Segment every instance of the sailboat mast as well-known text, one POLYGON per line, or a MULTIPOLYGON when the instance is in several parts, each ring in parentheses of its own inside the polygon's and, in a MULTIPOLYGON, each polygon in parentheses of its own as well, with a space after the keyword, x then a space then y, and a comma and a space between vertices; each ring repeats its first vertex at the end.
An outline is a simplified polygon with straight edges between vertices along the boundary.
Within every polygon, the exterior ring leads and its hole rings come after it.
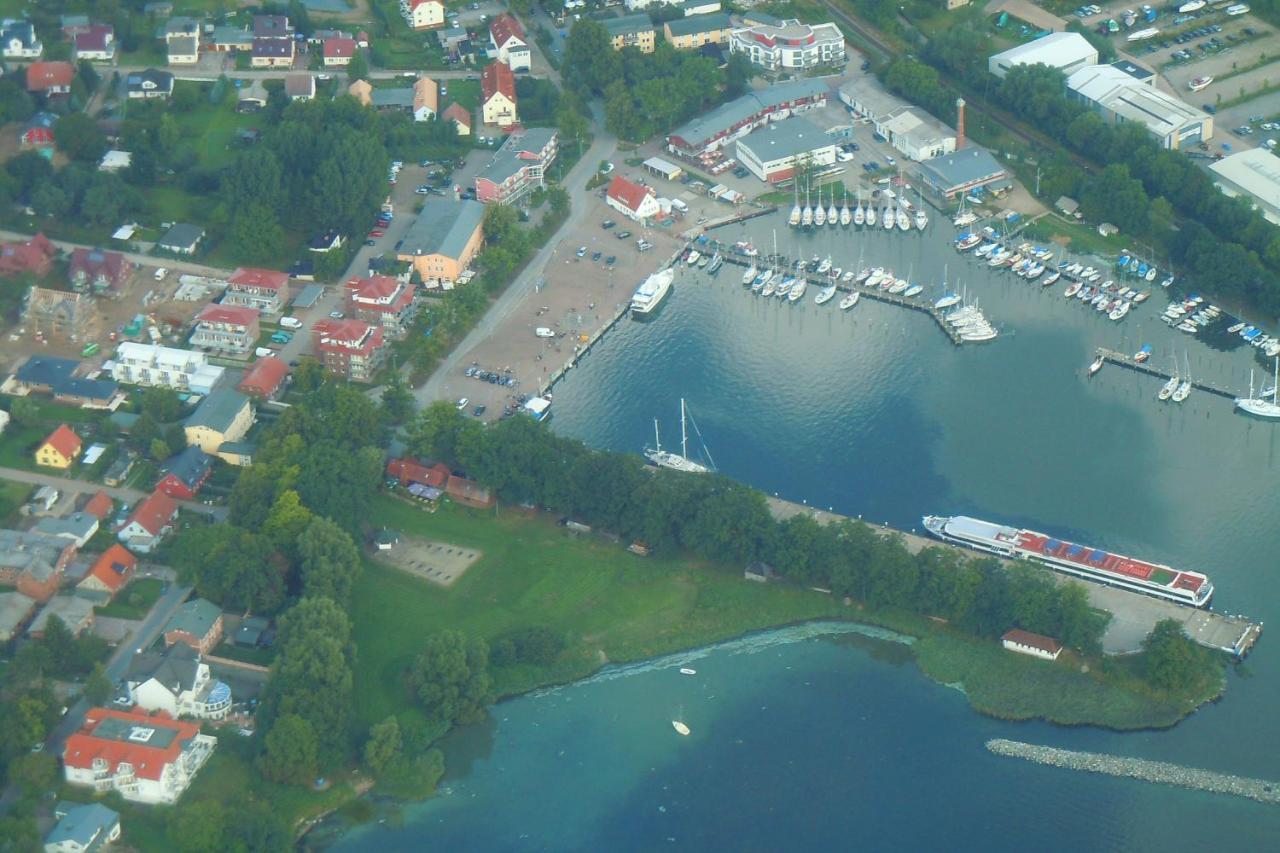
POLYGON ((685 408, 685 400, 681 397, 681 455, 688 460, 687 447, 686 421, 685 408))
POLYGON ((661 450, 659 430, 658 420, 657 418, 654 419, 655 435, 655 450, 660 453, 661 450))

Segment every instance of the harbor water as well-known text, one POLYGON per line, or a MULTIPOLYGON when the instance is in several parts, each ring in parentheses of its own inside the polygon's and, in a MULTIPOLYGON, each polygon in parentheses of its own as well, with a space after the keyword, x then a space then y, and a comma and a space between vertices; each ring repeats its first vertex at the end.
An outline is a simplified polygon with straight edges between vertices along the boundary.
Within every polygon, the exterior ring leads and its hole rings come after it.
MULTIPOLYGON (((1099 345, 1130 353, 1149 342, 1156 358, 1190 365, 1192 374, 1246 391, 1255 351, 1219 334, 1210 346, 1157 321, 1167 301, 1160 290, 1119 324, 1062 297, 1062 285, 1044 288, 956 255, 945 222, 922 234, 787 231, 780 214, 725 229, 720 240, 748 239, 793 257, 831 254, 837 266, 887 266, 939 295, 944 269, 1002 332, 994 342, 954 347, 927 315, 865 300, 845 314, 832 303, 766 301, 741 288, 741 270, 727 265, 716 279, 682 268, 668 302, 647 323, 620 322, 555 388, 553 428, 598 447, 637 451, 651 441, 656 416, 666 445, 678 445, 680 397, 692 413, 690 455, 706 444, 720 471, 784 498, 912 530, 925 513, 963 513, 1017 524, 1209 574, 1217 587, 1215 608, 1265 621, 1280 616, 1280 579, 1273 570, 1280 547, 1280 426, 1237 415, 1225 398, 1195 392, 1181 405, 1157 402, 1158 380, 1110 364, 1090 379, 1085 370, 1099 345)), ((671 666, 643 667, 498 705, 491 723, 450 741, 448 794, 408 808, 393 822, 354 829, 339 842, 340 849, 563 850, 843 849, 855 840, 869 849, 944 849, 963 839, 984 849, 1268 849, 1280 835, 1280 811, 1258 803, 1012 761, 988 754, 984 741, 1003 737, 1069 749, 1127 755, 1248 777, 1276 778, 1275 745, 1280 742, 1280 665, 1265 633, 1257 651, 1231 676, 1227 696, 1168 731, 1129 734, 993 721, 970 711, 962 694, 922 679, 901 647, 849 636, 801 637, 752 652, 737 646, 713 651, 685 678, 671 666), (677 737, 669 721, 681 713, 694 733, 677 737)))

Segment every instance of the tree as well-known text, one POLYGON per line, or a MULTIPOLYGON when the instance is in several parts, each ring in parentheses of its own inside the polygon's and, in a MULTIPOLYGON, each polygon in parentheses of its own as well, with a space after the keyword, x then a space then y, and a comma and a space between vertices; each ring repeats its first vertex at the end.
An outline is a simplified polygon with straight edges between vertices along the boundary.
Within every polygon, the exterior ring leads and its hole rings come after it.
POLYGON ((359 549, 345 529, 327 518, 315 517, 299 535, 297 547, 301 564, 302 594, 307 597, 326 597, 344 606, 349 599, 351 590, 361 568, 359 549))
POLYGON ((306 784, 316 777, 318 770, 318 746, 314 729, 306 719, 294 714, 288 714, 277 719, 268 732, 265 741, 265 749, 259 760, 259 767, 266 778, 295 784, 306 784))
POLYGON ((142 391, 140 404, 142 413, 151 416, 157 423, 166 424, 177 420, 181 413, 183 405, 177 393, 171 389, 158 387, 151 387, 142 391))
POLYGON ((402 744, 401 732, 396 718, 393 714, 381 722, 373 725, 370 730, 369 738, 364 747, 364 761, 375 774, 381 772, 400 751, 402 744))
POLYGON ((565 48, 566 70, 565 79, 579 83, 595 93, 599 93, 622 76, 622 59, 613 48, 608 32, 600 22, 584 17, 575 22, 567 39, 565 48))
POLYGON ((34 400, 27 397, 16 397, 11 400, 9 412, 12 421, 15 427, 25 427, 35 425, 41 418, 39 405, 34 400))
POLYGON ((86 681, 83 693, 85 699, 94 705, 102 705, 114 694, 114 686, 106 674, 104 665, 100 662, 94 665, 86 681))
POLYGON ((347 66, 348 80, 352 82, 368 78, 369 74, 369 68, 368 61, 362 51, 357 49, 347 66))
POLYGON ((286 489, 279 494, 262 524, 260 532, 269 539, 276 549, 288 554, 295 554, 301 536, 316 517, 302 504, 298 493, 292 489, 286 489))
POLYGON ((481 638, 468 639, 459 631, 443 631, 428 637, 421 652, 413 662, 408 673, 409 686, 431 719, 446 723, 461 723, 472 722, 482 717, 485 706, 491 702, 487 646, 481 638))
POLYGON ((170 849, 184 853, 222 853, 225 849, 224 838, 229 820, 222 802, 217 799, 192 800, 188 798, 170 814, 167 822, 166 835, 170 849))
POLYGON ((106 136, 89 115, 81 112, 75 112, 59 117, 53 125, 54 138, 58 149, 74 160, 97 163, 108 148, 106 136))
POLYGON ((400 371, 396 370, 392 374, 380 398, 382 411, 388 423, 395 425, 400 425, 406 422, 413 413, 416 400, 411 389, 406 382, 400 371))
POLYGON ((5 170, 15 182, 14 193, 17 198, 24 203, 31 203, 35 189, 50 185, 54 172, 53 167, 49 160, 36 151, 23 151, 5 163, 5 170))
POLYGON ((41 795, 55 787, 58 776, 58 765, 56 756, 46 752, 25 754, 10 762, 8 770, 9 783, 20 788, 25 796, 34 796, 41 795))
POLYGON ((1164 689, 1176 690, 1189 687, 1203 677, 1210 664, 1206 661, 1204 652, 1192 641, 1178 621, 1171 619, 1161 619, 1142 642, 1144 675, 1151 684, 1164 689))
POLYGON ((284 231, 275 213, 266 205, 256 201, 237 209, 231 223, 229 238, 237 254, 250 262, 266 262, 277 258, 283 251, 285 238, 284 231))
POLYGON ((162 462, 171 456, 172 450, 164 439, 160 437, 156 437, 151 442, 148 449, 148 454, 153 461, 162 462))
POLYGON ((418 458, 441 459, 451 462, 458 462, 458 447, 467 443, 463 435, 469 432, 479 432, 479 426, 474 420, 466 418, 456 407, 447 401, 436 401, 421 411, 408 427, 408 450, 418 458))
POLYGON ((741 52, 735 52, 730 54, 725 71, 726 83, 726 97, 731 98, 736 98, 746 93, 755 70, 747 55, 741 52))

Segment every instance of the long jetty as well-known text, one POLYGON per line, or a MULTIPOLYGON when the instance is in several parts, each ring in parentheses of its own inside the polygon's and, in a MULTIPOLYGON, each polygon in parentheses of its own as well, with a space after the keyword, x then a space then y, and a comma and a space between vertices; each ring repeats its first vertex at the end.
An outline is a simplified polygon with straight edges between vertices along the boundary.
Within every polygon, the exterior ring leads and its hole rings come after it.
MULTIPOLYGON (((1136 361, 1131 355, 1107 348, 1100 347, 1094 353, 1106 362, 1123 367, 1167 381, 1172 378, 1175 374, 1152 364, 1150 360, 1142 362, 1136 361)), ((1243 395, 1242 389, 1232 389, 1206 380, 1191 378, 1192 388, 1230 399, 1234 399, 1243 395)))
MULTIPOLYGON (((831 278, 811 274, 803 269, 791 273, 809 284, 820 288, 835 284, 839 292, 857 292, 868 299, 928 314, 953 344, 959 346, 963 341, 958 331, 946 321, 945 314, 930 303, 913 298, 908 298, 856 282, 835 282, 831 278)), ((734 245, 727 245, 718 241, 711 241, 710 245, 728 262, 745 268, 758 262, 756 257, 748 256, 734 245)), ((772 261, 789 269, 793 267, 793 260, 780 255, 771 257, 772 261)))
POLYGON ((1213 793, 1226 794, 1275 805, 1280 804, 1280 783, 1181 766, 1173 763, 1040 746, 1006 739, 993 739, 986 742, 986 748, 995 755, 1018 758, 1035 763, 1123 778, 1129 778, 1213 793))

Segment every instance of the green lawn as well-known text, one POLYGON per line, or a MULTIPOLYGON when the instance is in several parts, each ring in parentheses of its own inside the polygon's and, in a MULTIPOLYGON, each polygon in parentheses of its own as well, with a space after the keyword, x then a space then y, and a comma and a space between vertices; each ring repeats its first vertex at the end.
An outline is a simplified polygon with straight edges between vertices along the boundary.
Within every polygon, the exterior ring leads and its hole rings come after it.
POLYGON ((472 112, 479 106, 481 91, 481 83, 477 80, 452 79, 442 81, 442 85, 447 86, 447 94, 441 94, 440 103, 442 111, 450 103, 456 103, 472 112))
POLYGON ((31 485, 0 479, 0 523, 7 525, 16 518, 18 510, 26 503, 34 489, 31 485))
POLYGON ((351 605, 359 660, 355 689, 357 717, 366 725, 407 708, 399 676, 423 636, 445 627, 490 639, 509 629, 527 626, 549 626, 565 632, 569 648, 549 667, 518 666, 494 671, 496 692, 509 694, 585 676, 607 661, 628 661, 699 646, 758 629, 815 618, 841 616, 849 612, 827 595, 790 587, 757 585, 731 573, 685 561, 638 557, 605 540, 569 538, 563 530, 545 518, 529 520, 508 514, 496 519, 448 505, 432 515, 390 498, 381 498, 372 515, 393 529, 479 549, 484 554, 452 588, 446 590, 381 564, 369 562, 351 605))
POLYGON ((133 581, 116 595, 114 600, 108 604, 94 609, 96 615, 131 620, 139 620, 143 618, 162 594, 164 586, 164 582, 156 578, 140 578, 133 581))
POLYGON ((275 657, 275 648, 247 648, 226 640, 219 645, 212 653, 215 656, 261 666, 270 666, 275 657))

